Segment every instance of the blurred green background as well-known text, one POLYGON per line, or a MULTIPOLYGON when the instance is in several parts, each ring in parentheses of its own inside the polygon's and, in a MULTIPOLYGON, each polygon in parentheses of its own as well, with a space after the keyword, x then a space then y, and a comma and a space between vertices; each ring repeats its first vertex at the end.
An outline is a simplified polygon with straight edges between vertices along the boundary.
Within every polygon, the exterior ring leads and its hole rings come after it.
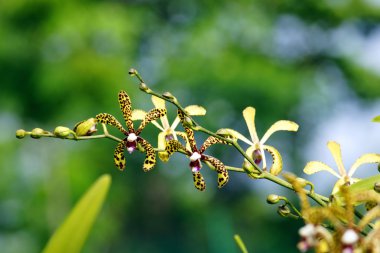
MULTIPOLYGON (((110 173, 113 180, 109 195, 83 252, 239 252, 233 241, 233 233, 239 233, 251 252, 295 252, 298 239, 297 229, 303 224, 278 217, 275 207, 265 204, 265 195, 272 193, 282 193, 292 198, 294 194, 268 182, 250 180, 245 175, 231 174, 230 182, 221 191, 216 188, 216 175, 204 167, 207 190, 201 193, 194 188, 186 157, 177 156, 165 165, 161 161, 151 173, 141 171, 144 154, 127 155, 127 171, 121 174, 113 165, 114 142, 107 140, 73 142, 54 139, 31 139, 17 140, 14 136, 15 130, 21 128, 30 130, 36 127, 52 130, 58 125, 73 127, 75 123, 101 112, 108 112, 122 120, 117 101, 118 90, 126 90, 132 99, 133 107, 147 110, 153 107, 148 96, 139 91, 137 81, 127 75, 130 67, 137 68, 149 86, 160 92, 170 91, 184 104, 198 104, 208 108, 208 115, 197 120, 212 130, 224 127, 234 128, 248 135, 241 113, 247 105, 257 108, 256 124, 260 136, 277 120, 288 119, 298 122, 301 127, 299 133, 277 133, 267 142, 276 146, 283 155, 285 169, 299 174, 308 159, 323 159, 323 151, 330 134, 348 146, 342 148, 355 160, 361 153, 353 148, 358 147, 373 152, 379 149, 379 134, 372 136, 370 118, 380 113, 380 2, 375 0, 267 1, 172 1, 166 0, 104 1, 13 0, 0 2, 0 247, 2 252, 39 252, 86 188, 102 174, 110 173), (356 142, 352 143, 358 133, 362 134, 356 142)), ((213 147, 210 152, 229 165, 240 166, 242 159, 230 148, 213 147)), ((142 135, 156 146, 157 129, 149 125, 142 135)), ((200 143, 207 137, 201 134, 196 137, 200 143)), ((328 194, 330 188, 322 188, 321 192, 328 194)))

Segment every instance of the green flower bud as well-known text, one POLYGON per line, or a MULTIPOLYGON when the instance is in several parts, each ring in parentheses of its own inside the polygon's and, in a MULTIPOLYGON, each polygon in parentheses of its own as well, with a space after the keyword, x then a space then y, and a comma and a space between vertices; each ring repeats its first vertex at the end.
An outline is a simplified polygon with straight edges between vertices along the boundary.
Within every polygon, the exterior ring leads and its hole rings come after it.
POLYGON ((277 195, 273 194, 271 194, 267 196, 267 203, 270 204, 275 204, 279 202, 281 198, 277 195))
POLYGON ((172 101, 177 103, 178 102, 175 96, 173 95, 169 92, 165 92, 161 95, 164 97, 168 99, 172 100, 172 101))
POLYGON ((95 118, 92 118, 85 120, 78 123, 74 126, 73 130, 76 134, 78 136, 89 136, 96 132, 97 131, 96 127, 97 123, 97 121, 95 118))
POLYGON ((34 128, 31 133, 31 137, 36 139, 41 138, 41 137, 45 132, 43 129, 39 128, 34 128))
POLYGON ((150 90, 146 84, 142 82, 141 82, 139 86, 139 89, 143 91, 145 91, 145 92, 150 90))
POLYGON ((189 117, 185 116, 184 121, 184 125, 188 127, 189 127, 193 126, 193 122, 192 121, 189 117))
POLYGON ((25 137, 26 133, 26 131, 22 129, 20 129, 16 131, 16 138, 21 139, 25 137))
POLYGON ((65 138, 69 136, 69 135, 74 132, 70 129, 66 127, 61 126, 57 126, 59 127, 56 127, 53 133, 56 136, 61 138, 65 138))
POLYGON ((374 190, 378 193, 380 193, 380 182, 376 182, 374 185, 374 190))
POLYGON ((289 208, 287 206, 283 205, 279 206, 277 211, 280 216, 285 217, 289 216, 291 212, 289 208))
POLYGON ((130 76, 133 76, 137 74, 138 73, 136 69, 132 68, 131 68, 128 73, 129 73, 130 76))

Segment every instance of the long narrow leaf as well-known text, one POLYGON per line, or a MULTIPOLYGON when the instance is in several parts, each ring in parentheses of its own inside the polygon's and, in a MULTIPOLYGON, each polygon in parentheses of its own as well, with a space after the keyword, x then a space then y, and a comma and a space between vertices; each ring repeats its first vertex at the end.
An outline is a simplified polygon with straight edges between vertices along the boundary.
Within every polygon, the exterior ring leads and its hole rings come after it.
POLYGON ((102 175, 86 192, 72 210, 63 223, 56 231, 50 239, 42 253, 78 253, 80 252, 92 226, 102 206, 111 182, 111 177, 108 175, 102 175))

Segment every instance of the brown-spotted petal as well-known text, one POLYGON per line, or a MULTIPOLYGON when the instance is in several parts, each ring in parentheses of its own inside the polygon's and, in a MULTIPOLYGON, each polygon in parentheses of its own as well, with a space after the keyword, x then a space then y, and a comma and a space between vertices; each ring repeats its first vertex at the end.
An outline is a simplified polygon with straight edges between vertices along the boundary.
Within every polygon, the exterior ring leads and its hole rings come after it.
POLYGON ((148 172, 149 171, 155 166, 156 162, 156 155, 154 149, 150 143, 149 143, 144 139, 140 137, 140 138, 137 139, 137 141, 145 150, 146 156, 144 161, 143 168, 144 172, 148 172))
POLYGON ((201 173, 199 172, 193 172, 193 177, 194 185, 196 188, 197 189, 201 191, 204 191, 206 187, 206 184, 204 179, 201 173))
POLYGON ((166 115, 166 109, 160 109, 154 108, 156 109, 153 109, 146 114, 144 119, 143 120, 140 125, 136 132, 136 133, 138 136, 145 127, 148 124, 152 121, 154 121, 157 119, 166 115))
POLYGON ((179 141, 175 140, 170 140, 166 145, 165 150, 169 157, 175 152, 181 150, 185 150, 185 146, 184 148, 183 146, 179 141))
POLYGON ((203 155, 205 161, 209 162, 215 169, 218 174, 218 188, 220 188, 224 186, 228 181, 229 180, 229 176, 224 164, 221 161, 214 157, 206 155, 203 155))
POLYGON ((123 141, 121 142, 119 142, 114 152, 114 162, 117 168, 122 171, 125 169, 126 163, 125 157, 124 154, 125 145, 123 141))
POLYGON ((107 124, 113 126, 117 128, 123 133, 126 135, 128 135, 128 131, 126 131, 120 123, 113 115, 106 113, 101 113, 97 115, 96 116, 96 120, 100 123, 107 124))
POLYGON ((203 153, 207 148, 215 144, 229 144, 225 141, 220 139, 213 136, 211 136, 207 138, 205 142, 204 142, 200 148, 199 153, 203 153))
POLYGON ((124 119, 128 128, 129 132, 134 132, 134 130, 132 116, 131 101, 129 97, 125 91, 120 91, 118 95, 118 97, 120 108, 123 114, 124 119))

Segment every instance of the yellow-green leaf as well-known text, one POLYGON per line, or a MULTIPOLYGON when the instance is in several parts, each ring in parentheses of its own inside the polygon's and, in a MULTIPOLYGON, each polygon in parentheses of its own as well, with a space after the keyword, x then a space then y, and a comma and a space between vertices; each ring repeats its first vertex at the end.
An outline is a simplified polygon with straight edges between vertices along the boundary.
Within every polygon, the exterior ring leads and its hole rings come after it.
POLYGON ((380 123, 380 115, 377 116, 372 119, 373 123, 374 122, 380 123))
MULTIPOLYGON (((366 178, 354 183, 350 186, 349 187, 349 191, 351 195, 357 194, 368 191, 373 191, 374 185, 376 182, 380 182, 380 174, 374 176, 366 178)), ((335 200, 340 204, 344 202, 342 195, 340 191, 338 191, 333 195, 335 200)), ((359 203, 354 203, 357 204, 359 203)))
POLYGON ((111 177, 108 175, 103 175, 93 184, 81 198, 61 225, 52 236, 43 251, 43 253, 78 253, 80 252, 87 237, 98 214, 106 196, 111 182, 111 177))

